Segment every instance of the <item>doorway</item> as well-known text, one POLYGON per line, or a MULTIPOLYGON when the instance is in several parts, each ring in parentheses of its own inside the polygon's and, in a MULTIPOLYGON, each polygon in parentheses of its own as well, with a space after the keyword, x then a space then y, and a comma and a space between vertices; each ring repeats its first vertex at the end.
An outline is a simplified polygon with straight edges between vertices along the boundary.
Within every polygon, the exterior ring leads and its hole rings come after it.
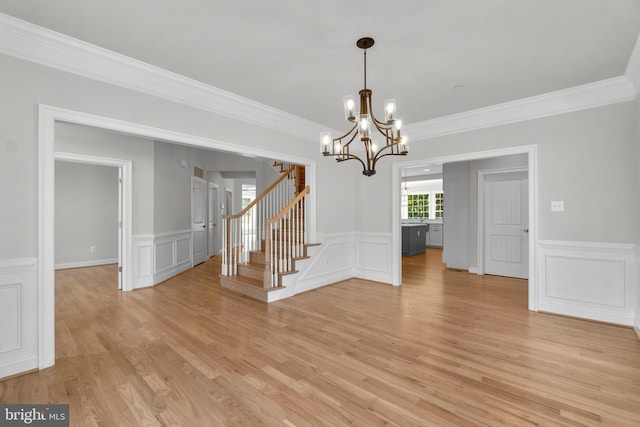
MULTIPOLYGON (((38 313, 37 320, 32 322, 38 336, 37 361, 38 368, 43 369, 55 365, 55 265, 54 234, 55 220, 54 216, 55 204, 55 145, 56 123, 62 122, 82 125, 119 132, 124 134, 166 141, 208 149, 255 157, 271 158, 275 155, 285 162, 300 164, 306 167, 309 185, 315 186, 315 162, 308 159, 236 144, 232 144, 159 128, 47 105, 40 104, 38 110, 38 148, 39 152, 38 179, 38 296, 38 313)), ((131 162, 122 165, 123 171, 123 234, 124 238, 122 258, 123 272, 123 291, 133 284, 132 263, 133 240, 131 228, 132 220, 132 171, 131 162)), ((311 240, 315 240, 315 191, 309 197, 309 231, 311 240)))
POLYGON ((208 182, 208 223, 207 232, 208 230, 207 243, 208 247, 207 254, 209 258, 219 254, 220 252, 219 248, 220 248, 218 224, 218 185, 214 183, 208 182))
POLYGON ((206 261, 207 241, 206 222, 208 217, 207 212, 206 193, 207 183, 204 179, 193 176, 191 178, 191 214, 192 222, 191 226, 193 251, 193 267, 206 261))
MULTIPOLYGON (((391 244, 392 260, 392 284, 399 287, 402 283, 401 232, 401 208, 402 174, 403 169, 417 167, 422 165, 441 164, 489 159, 521 154, 526 154, 528 175, 527 190, 529 230, 527 247, 528 269, 528 310, 537 311, 537 283, 535 273, 536 240, 537 220, 536 212, 537 208, 537 146, 533 145, 522 146, 462 154, 420 159, 402 162, 397 162, 392 165, 392 240, 391 244)), ((447 199, 445 194, 445 217, 447 206, 447 199)), ((445 228, 444 232, 446 237, 447 230, 445 228)))
MULTIPOLYGON (((131 201, 132 193, 132 183, 131 174, 132 162, 129 160, 118 159, 60 152, 55 152, 54 157, 56 162, 66 162, 100 166, 115 167, 118 171, 117 185, 118 189, 117 204, 117 222, 116 226, 117 242, 117 261, 118 289, 125 291, 131 291, 133 288, 131 277, 131 264, 129 256, 130 252, 127 247, 126 242, 131 238, 132 228, 132 205, 131 201)), ((96 251, 95 245, 89 247, 90 252, 96 251)))

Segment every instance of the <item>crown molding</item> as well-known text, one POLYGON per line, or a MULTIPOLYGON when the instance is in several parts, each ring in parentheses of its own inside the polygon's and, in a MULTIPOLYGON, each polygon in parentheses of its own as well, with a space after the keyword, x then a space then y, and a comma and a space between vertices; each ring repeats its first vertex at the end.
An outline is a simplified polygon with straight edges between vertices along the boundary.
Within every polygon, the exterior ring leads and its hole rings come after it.
POLYGON ((311 121, 277 109, 131 58, 74 38, 44 28, 8 15, 0 13, 0 52, 15 57, 86 77, 173 101, 231 118, 254 124, 303 138, 317 140, 317 135, 327 127, 311 121))
MULTIPOLYGON (((320 132, 329 129, 320 124, 214 87, 91 44, 44 28, 8 15, 0 13, 0 53, 176 102, 234 119, 293 135, 311 141, 316 141, 320 132)), ((623 76, 613 78, 523 99, 406 125, 406 133, 414 141, 539 118, 633 100, 640 91, 640 40, 639 36, 623 76)))
POLYGON ((621 76, 571 88, 469 111, 406 125, 406 134, 411 135, 411 140, 420 140, 512 123, 577 111, 622 102, 634 100, 636 94, 634 86, 625 76, 621 76))
POLYGON ((635 96, 639 96, 637 95, 640 94, 640 34, 637 39, 633 50, 628 63, 624 76, 633 84, 635 92, 635 96))

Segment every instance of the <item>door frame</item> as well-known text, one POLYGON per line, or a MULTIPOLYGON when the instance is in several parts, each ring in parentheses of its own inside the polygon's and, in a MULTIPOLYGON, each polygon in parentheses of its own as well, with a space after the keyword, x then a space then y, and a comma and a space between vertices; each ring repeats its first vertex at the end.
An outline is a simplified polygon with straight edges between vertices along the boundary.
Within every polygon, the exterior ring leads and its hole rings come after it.
POLYGON ((220 221, 219 198, 219 185, 213 182, 207 181, 207 206, 208 210, 207 215, 208 230, 207 235, 207 255, 209 258, 220 254, 220 250, 218 248, 220 242, 218 240, 218 232, 220 221), (212 205, 211 194, 212 189, 215 189, 216 197, 216 203, 212 205), (209 252, 210 244, 209 238, 212 232, 213 235, 212 239, 213 243, 213 248, 212 253, 209 252), (212 213, 216 229, 212 229, 210 222, 212 213))
POLYGON ((122 291, 130 291, 133 289, 132 258, 132 225, 133 211, 132 204, 133 200, 132 193, 133 184, 132 179, 132 160, 119 159, 95 156, 64 152, 54 152, 54 161, 61 161, 115 167, 119 168, 119 176, 122 180, 121 184, 122 194, 119 194, 119 219, 121 219, 119 234, 118 266, 122 268, 119 272, 119 284, 122 291))
POLYGON ((538 307, 538 282, 536 274, 536 256, 538 221, 537 209, 538 205, 538 163, 537 145, 533 144, 505 148, 435 157, 425 157, 413 160, 396 162, 392 164, 392 224, 391 263, 392 285, 400 286, 402 282, 401 231, 401 187, 402 181, 401 172, 402 168, 421 166, 429 164, 440 164, 464 161, 476 160, 520 154, 528 154, 528 161, 529 184, 528 186, 529 198, 528 202, 529 208, 529 268, 528 291, 528 310, 537 311, 538 307))
MULTIPOLYGON (((477 275, 484 275, 485 265, 485 253, 484 249, 485 237, 484 207, 485 187, 487 176, 504 174, 516 172, 528 172, 528 168, 523 167, 517 168, 491 169, 478 171, 477 188, 478 195, 477 228, 477 275)), ((530 201, 530 197, 528 197, 528 204, 530 201)))
MULTIPOLYGON (((283 161, 304 165, 308 171, 308 181, 311 188, 316 188, 316 161, 287 154, 206 138, 133 122, 38 103, 38 269, 37 287, 38 299, 37 305, 38 317, 37 321, 38 349, 38 368, 43 369, 55 365, 55 271, 54 242, 55 218, 54 214, 55 202, 55 122, 65 122, 114 131, 126 134, 208 149, 255 157, 271 158, 275 156, 283 161)), ((311 241, 316 241, 316 191, 309 194, 309 237, 311 241)))
POLYGON ((208 183, 205 179, 195 176, 191 176, 190 184, 190 200, 191 210, 190 214, 191 218, 191 254, 192 266, 195 266, 195 232, 193 224, 194 224, 194 199, 193 195, 194 189, 194 184, 198 182, 203 185, 203 219, 205 225, 204 230, 204 257, 203 262, 207 262, 208 242, 207 243, 208 235, 208 231, 207 226, 209 217, 208 214, 208 183))

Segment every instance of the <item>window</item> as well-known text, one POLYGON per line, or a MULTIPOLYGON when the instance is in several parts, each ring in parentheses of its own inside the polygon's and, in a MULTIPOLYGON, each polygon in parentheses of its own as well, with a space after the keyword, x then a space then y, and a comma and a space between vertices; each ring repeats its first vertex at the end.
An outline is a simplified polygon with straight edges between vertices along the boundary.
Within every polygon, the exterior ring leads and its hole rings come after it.
POLYGON ((439 219, 443 218, 444 198, 444 193, 440 192, 436 193, 435 194, 435 218, 439 218, 439 219))
POLYGON ((425 194, 411 194, 407 196, 408 212, 408 218, 429 218, 429 193, 425 194))
POLYGON ((403 190, 401 198, 401 219, 443 219, 444 215, 444 194, 442 188, 442 179, 434 179, 430 180, 412 181, 403 183, 403 190))

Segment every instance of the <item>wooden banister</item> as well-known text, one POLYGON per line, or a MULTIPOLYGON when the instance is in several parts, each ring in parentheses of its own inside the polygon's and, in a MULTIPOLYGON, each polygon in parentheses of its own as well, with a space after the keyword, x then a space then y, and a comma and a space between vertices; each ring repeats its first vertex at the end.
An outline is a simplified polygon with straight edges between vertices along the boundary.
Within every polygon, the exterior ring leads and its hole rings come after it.
POLYGON ((233 219, 240 218, 244 215, 254 206, 261 200, 266 197, 267 194, 281 182, 291 174, 297 167, 293 166, 282 173, 280 177, 277 179, 258 196, 247 206, 240 212, 236 214, 224 215, 221 217, 224 219, 233 219))
POLYGON ((280 220, 305 196, 310 193, 310 187, 306 186, 290 203, 286 206, 274 217, 267 219, 266 223, 271 224, 275 223, 280 220))

